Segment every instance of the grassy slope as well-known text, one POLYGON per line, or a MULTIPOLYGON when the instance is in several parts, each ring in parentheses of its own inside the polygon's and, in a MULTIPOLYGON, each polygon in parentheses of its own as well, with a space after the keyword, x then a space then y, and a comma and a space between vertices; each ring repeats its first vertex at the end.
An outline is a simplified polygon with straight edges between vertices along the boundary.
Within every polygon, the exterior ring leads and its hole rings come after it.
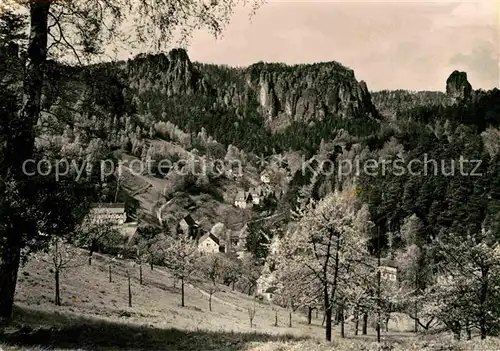
MULTIPOLYGON (((293 315, 293 327, 288 327, 288 312, 278 307, 279 327, 274 327, 274 309, 267 304, 255 302, 256 314, 253 328, 249 326, 248 309, 253 307, 254 299, 224 286, 215 295, 212 312, 208 311, 208 300, 201 281, 194 281, 186 287, 186 307, 180 307, 180 288, 178 283, 174 288, 173 280, 167 272, 160 268, 151 269, 144 267, 144 285, 140 285, 138 279, 138 267, 127 261, 112 261, 107 256, 96 255, 92 267, 85 264, 85 253, 81 252, 76 262, 82 262, 80 266, 66 270, 62 277, 62 307, 52 305, 54 283, 48 259, 31 260, 21 269, 16 301, 15 323, 3 334, 3 341, 11 345, 22 344, 23 348, 3 345, 4 350, 22 350, 33 349, 31 345, 45 345, 41 350, 57 347, 64 349, 109 350, 241 350, 265 351, 286 350, 332 350, 332 345, 321 342, 324 333, 320 319, 313 318, 313 325, 307 325, 304 315, 297 313, 293 315), (127 280, 126 275, 127 268, 132 274, 133 307, 128 308, 127 280), (108 264, 112 265, 112 283, 108 282, 108 264)), ((406 321, 390 322, 390 333, 383 335, 384 342, 393 344, 394 350, 436 350, 434 338, 416 340, 412 334, 404 331, 410 326, 406 321)), ((340 341, 337 326, 334 331, 335 349, 344 350, 375 350, 374 331, 370 327, 368 336, 353 337, 352 323, 346 326, 348 339, 340 341)), ((497 341, 491 340, 484 343, 455 344, 452 350, 469 349, 499 349, 497 341)))
MULTIPOLYGON (((150 342, 158 338, 167 350, 182 349, 220 349, 197 346, 193 348, 184 348, 175 334, 188 334, 199 335, 219 342, 221 338, 232 343, 242 339, 257 340, 273 337, 265 334, 289 334, 298 337, 321 334, 321 328, 317 326, 306 326, 304 316, 294 315, 294 324, 292 328, 284 327, 288 312, 279 308, 280 327, 273 327, 274 313, 269 305, 256 302, 256 315, 253 328, 249 327, 248 310, 254 303, 254 299, 222 285, 222 291, 217 292, 213 300, 213 312, 208 311, 208 299, 206 293, 197 286, 203 286, 202 282, 194 282, 186 287, 186 307, 180 307, 180 287, 178 283, 175 287, 169 274, 159 267, 151 271, 147 266, 143 267, 144 285, 139 285, 138 267, 127 261, 112 261, 107 257, 98 255, 94 258, 92 266, 84 265, 85 258, 82 251, 81 266, 66 270, 61 279, 62 307, 52 305, 54 280, 50 270, 51 266, 46 258, 47 262, 31 260, 21 269, 16 299, 18 308, 15 319, 17 323, 35 328, 50 326, 58 328, 72 328, 81 324, 94 325, 102 325, 96 329, 114 330, 106 342, 112 345, 127 340, 127 336, 116 339, 114 334, 142 327, 157 334, 150 342), (127 280, 126 275, 127 268, 132 275, 133 308, 128 307, 127 280), (108 267, 112 263, 112 283, 109 282, 108 267), (165 347, 169 343, 174 343, 169 347, 165 347)), ((58 344, 56 337, 42 337, 36 342, 58 344)), ((97 341, 83 337, 82 344, 92 344, 97 341)), ((72 345, 66 340, 63 345, 75 347, 79 342, 72 345)))

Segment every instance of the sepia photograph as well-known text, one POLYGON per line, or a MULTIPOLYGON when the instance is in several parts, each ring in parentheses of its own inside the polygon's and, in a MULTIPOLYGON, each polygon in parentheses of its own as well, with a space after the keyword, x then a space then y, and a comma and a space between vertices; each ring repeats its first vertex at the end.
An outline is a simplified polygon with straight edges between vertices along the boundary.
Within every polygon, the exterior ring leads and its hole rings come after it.
POLYGON ((500 0, 0 0, 0 351, 500 351, 500 0))

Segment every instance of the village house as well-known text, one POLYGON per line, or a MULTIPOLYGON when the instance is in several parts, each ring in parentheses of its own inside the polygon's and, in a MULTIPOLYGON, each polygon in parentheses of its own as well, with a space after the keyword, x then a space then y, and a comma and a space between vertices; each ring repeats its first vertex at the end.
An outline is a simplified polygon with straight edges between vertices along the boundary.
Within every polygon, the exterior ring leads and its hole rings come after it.
MULTIPOLYGON (((397 271, 398 271, 396 262, 394 262, 394 260, 390 258, 382 258, 381 260, 379 269, 381 274, 381 279, 382 281, 386 281, 392 283, 397 283, 397 271)), ((376 264, 375 260, 373 264, 376 264)))
POLYGON ((92 204, 86 220, 91 225, 107 225, 117 230, 125 237, 129 238, 129 240, 134 236, 137 230, 138 224, 137 222, 127 222, 127 215, 124 203, 96 203, 92 204))
POLYGON ((204 254, 208 254, 221 252, 220 240, 216 236, 209 232, 207 232, 207 233, 200 237, 198 241, 198 251, 204 254))
POLYGON ((235 206, 243 209, 250 208, 253 206, 254 202, 251 192, 239 191, 236 196, 234 204, 235 204, 235 206))
POLYGON ((246 208, 246 199, 245 192, 241 190, 239 190, 235 198, 235 202, 234 203, 236 207, 243 208, 243 209, 246 208))
POLYGON ((396 267, 388 266, 381 266, 379 267, 381 274, 381 279, 386 281, 397 282, 397 269, 396 267))
POLYGON ((246 223, 236 234, 237 238, 238 241, 233 250, 237 257, 237 258, 242 259, 246 252, 246 240, 248 233, 248 226, 246 223))
POLYGON ((108 223, 112 225, 121 225, 125 223, 127 216, 124 203, 95 203, 91 204, 91 208, 89 213, 88 218, 92 223, 108 223))
POLYGON ((224 253, 232 255, 238 258, 242 257, 246 251, 245 248, 247 231, 249 226, 245 225, 239 228, 227 229, 225 232, 225 242, 224 253))
POLYGON ((238 245, 239 239, 239 231, 228 229, 227 228, 225 235, 226 236, 225 241, 225 251, 226 253, 230 253, 234 252, 234 248, 238 245))
POLYGON ((194 239, 197 239, 200 233, 200 227, 197 221, 189 214, 183 218, 179 223, 179 227, 184 234, 189 236, 194 239))
POLYGON ((261 173, 260 179, 262 183, 269 184, 271 180, 270 176, 268 172, 265 171, 261 173))
POLYGON ((277 290, 276 281, 276 273, 271 271, 269 266, 270 265, 266 263, 259 278, 258 277, 256 289, 257 296, 261 296, 265 301, 272 301, 274 295, 277 290))
POLYGON ((224 223, 219 222, 215 224, 214 224, 209 232, 213 235, 219 240, 219 251, 222 252, 226 252, 227 246, 228 244, 226 238, 226 234, 228 230, 225 225, 224 223))
POLYGON ((258 187, 252 188, 250 192, 250 193, 252 197, 252 201, 254 205, 259 205, 264 193, 263 189, 259 186, 258 187))

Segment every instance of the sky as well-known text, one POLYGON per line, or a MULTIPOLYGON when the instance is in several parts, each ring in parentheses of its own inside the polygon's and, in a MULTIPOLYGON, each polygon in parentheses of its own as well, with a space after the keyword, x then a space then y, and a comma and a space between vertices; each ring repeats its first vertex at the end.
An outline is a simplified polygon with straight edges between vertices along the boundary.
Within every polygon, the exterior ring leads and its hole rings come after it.
POLYGON ((489 89, 500 86, 499 58, 500 54, 500 0, 477 0, 461 1, 439 0, 401 1, 297 0, 293 1, 270 0, 249 20, 249 8, 238 8, 221 38, 215 39, 207 33, 197 32, 186 48, 192 61, 240 66, 246 66, 259 61, 295 64, 328 61, 337 61, 353 69, 358 80, 365 80, 371 91, 386 89, 434 90, 444 91, 446 80, 453 70, 466 71, 473 88, 489 89))

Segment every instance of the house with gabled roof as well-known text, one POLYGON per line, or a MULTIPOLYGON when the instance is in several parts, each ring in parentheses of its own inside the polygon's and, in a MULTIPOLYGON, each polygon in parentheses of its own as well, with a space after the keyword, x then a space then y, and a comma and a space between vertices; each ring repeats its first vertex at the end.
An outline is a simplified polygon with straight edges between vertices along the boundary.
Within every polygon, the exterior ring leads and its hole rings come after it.
POLYGON ((210 254, 211 253, 219 253, 221 247, 219 238, 210 232, 208 232, 201 236, 198 240, 198 250, 202 253, 210 254))
POLYGON ((248 208, 253 206, 254 202, 253 197, 251 191, 246 192, 242 190, 239 190, 235 198, 235 206, 244 209, 248 208))
POLYGON ((121 225, 126 222, 127 216, 124 203, 92 203, 87 219, 88 220, 95 223, 109 223, 113 225, 121 225))
POLYGON ((262 187, 258 186, 256 187, 251 189, 250 193, 252 200, 253 204, 258 205, 259 205, 260 202, 263 196, 263 192, 264 194, 262 187))
POLYGON ((136 234, 138 223, 136 222, 127 222, 127 215, 124 203, 92 203, 90 207, 89 213, 86 218, 84 224, 92 225, 107 226, 117 231, 130 240, 136 234))
POLYGON ((246 208, 246 195, 244 191, 242 190, 240 190, 236 195, 234 204, 235 204, 236 207, 242 208, 246 208))
POLYGON ((179 227, 181 230, 185 235, 189 235, 192 239, 197 239, 200 233, 200 227, 198 222, 189 214, 179 221, 179 227))

